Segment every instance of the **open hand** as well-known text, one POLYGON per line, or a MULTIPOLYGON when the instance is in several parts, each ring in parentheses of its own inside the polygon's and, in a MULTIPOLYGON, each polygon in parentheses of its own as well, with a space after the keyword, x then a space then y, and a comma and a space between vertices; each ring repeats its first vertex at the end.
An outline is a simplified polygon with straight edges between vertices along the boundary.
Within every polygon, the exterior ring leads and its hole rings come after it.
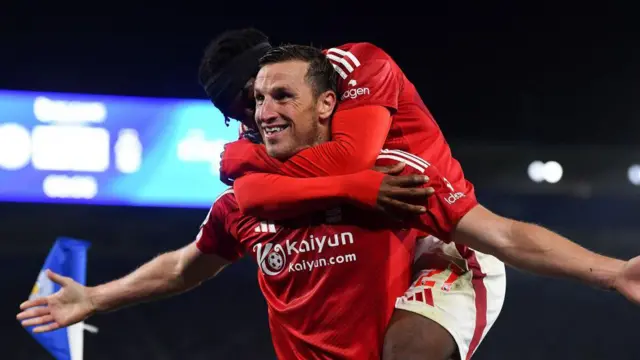
POLYGON ((64 327, 69 326, 84 320, 96 312, 95 307, 91 301, 86 287, 76 282, 72 279, 47 270, 46 273, 49 279, 61 286, 60 290, 55 293, 48 296, 26 301, 20 305, 21 312, 16 316, 24 327, 32 326, 36 326, 33 331, 37 333, 52 331, 64 327))

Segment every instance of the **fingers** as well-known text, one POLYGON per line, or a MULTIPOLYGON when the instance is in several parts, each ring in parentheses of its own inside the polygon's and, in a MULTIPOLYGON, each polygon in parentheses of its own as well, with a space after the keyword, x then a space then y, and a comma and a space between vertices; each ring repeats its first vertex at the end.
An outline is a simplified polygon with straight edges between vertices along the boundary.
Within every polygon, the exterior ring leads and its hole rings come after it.
POLYGON ((23 310, 37 306, 47 305, 47 299, 46 297, 42 297, 37 299, 29 300, 24 302, 20 305, 20 309, 23 310))
POLYGON ((54 321, 54 320, 53 316, 49 314, 50 315, 46 315, 38 317, 28 319, 21 322, 22 326, 26 327, 31 326, 39 325, 48 324, 54 321))
POLYGON ((58 274, 48 269, 47 268, 46 273, 49 279, 62 286, 68 285, 72 280, 69 278, 58 274))
POLYGON ((384 182, 389 185, 393 186, 408 187, 415 187, 426 184, 429 180, 429 177, 424 175, 404 175, 402 176, 390 177, 385 177, 384 182))
POLYGON ((406 165, 404 162, 399 162, 391 166, 385 167, 374 167, 374 170, 385 174, 392 175, 396 175, 402 172, 406 165))
POLYGON ((48 307, 35 307, 37 308, 32 308, 21 312, 16 316, 17 320, 22 320, 41 316, 46 315, 50 313, 50 311, 48 307))
POLYGON ((60 324, 54 322, 43 326, 41 326, 37 327, 33 329, 34 334, 35 333, 39 333, 56 330, 60 328, 61 327, 60 324))
POLYGON ((427 198, 435 192, 434 187, 416 188, 393 187, 389 187, 381 191, 383 195, 389 198, 405 201, 416 202, 421 202, 426 201, 427 198))
POLYGON ((387 212, 393 214, 401 214, 401 216, 412 215, 418 215, 423 214, 427 211, 426 207, 421 205, 417 205, 406 203, 389 197, 385 197, 380 200, 380 206, 387 212))

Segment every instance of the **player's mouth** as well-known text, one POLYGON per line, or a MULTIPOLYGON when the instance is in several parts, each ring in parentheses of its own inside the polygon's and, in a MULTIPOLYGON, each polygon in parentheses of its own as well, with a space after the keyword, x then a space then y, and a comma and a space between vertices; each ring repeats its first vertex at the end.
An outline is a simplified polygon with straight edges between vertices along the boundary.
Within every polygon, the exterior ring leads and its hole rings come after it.
POLYGON ((271 125, 263 126, 262 128, 264 135, 266 139, 273 139, 277 137, 281 134, 287 129, 289 128, 289 124, 281 124, 277 125, 271 125))

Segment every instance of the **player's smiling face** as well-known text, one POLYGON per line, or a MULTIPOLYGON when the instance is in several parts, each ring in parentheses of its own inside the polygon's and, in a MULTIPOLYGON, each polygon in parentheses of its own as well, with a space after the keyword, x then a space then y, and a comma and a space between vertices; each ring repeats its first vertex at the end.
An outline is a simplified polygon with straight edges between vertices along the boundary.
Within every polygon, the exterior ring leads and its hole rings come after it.
POLYGON ((316 97, 307 78, 308 62, 293 60, 263 66, 257 76, 254 87, 256 106, 255 115, 256 123, 264 140, 269 155, 279 159, 285 159, 306 148, 328 140, 328 122, 335 103, 335 94, 322 94, 316 97))

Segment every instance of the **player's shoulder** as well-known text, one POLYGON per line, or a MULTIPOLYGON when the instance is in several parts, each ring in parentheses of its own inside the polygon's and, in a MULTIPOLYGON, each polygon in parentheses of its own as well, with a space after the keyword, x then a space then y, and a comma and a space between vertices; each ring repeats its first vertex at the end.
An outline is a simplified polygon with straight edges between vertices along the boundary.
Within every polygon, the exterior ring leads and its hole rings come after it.
POLYGON ((391 166, 401 162, 406 165, 401 174, 402 175, 431 173, 434 174, 439 174, 438 170, 426 159, 402 150, 394 149, 382 149, 376 160, 376 166, 383 166, 381 167, 391 166))
POLYGON ((215 200, 212 206, 212 210, 215 210, 215 212, 230 213, 228 212, 238 211, 239 207, 235 196, 233 188, 228 188, 220 194, 215 200))
POLYGON ((357 42, 353 43, 349 43, 334 47, 325 50, 325 52, 329 58, 336 57, 342 59, 347 59, 357 65, 361 63, 373 60, 391 60, 391 57, 381 48, 369 42, 357 42))

